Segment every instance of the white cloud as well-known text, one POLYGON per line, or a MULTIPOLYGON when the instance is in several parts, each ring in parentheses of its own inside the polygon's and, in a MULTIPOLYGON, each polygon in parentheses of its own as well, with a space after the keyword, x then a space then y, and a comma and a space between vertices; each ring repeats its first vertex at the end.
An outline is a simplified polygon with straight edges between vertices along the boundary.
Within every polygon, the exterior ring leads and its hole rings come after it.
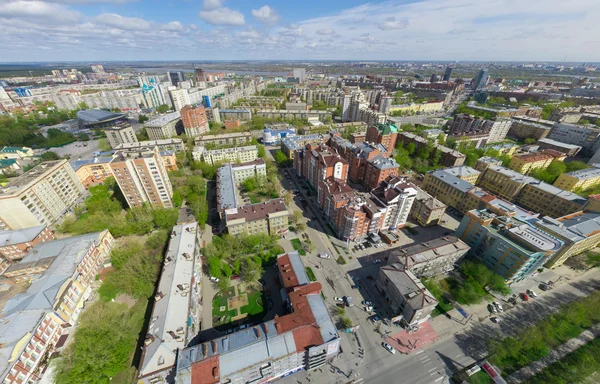
POLYGON ((259 32, 252 28, 249 28, 248 30, 238 33, 239 38, 255 40, 263 38, 262 37, 262 36, 259 32))
POLYGON ((384 31, 391 30, 399 29, 403 29, 407 27, 409 23, 407 18, 400 19, 396 19, 398 18, 392 16, 385 19, 383 23, 379 25, 379 28, 384 31))
POLYGON ((329 36, 337 34, 336 33, 336 31, 334 29, 330 28, 326 28, 324 29, 320 29, 316 31, 316 34, 321 35, 329 36))
POLYGON ((363 34, 356 39, 361 42, 370 43, 375 41, 375 39, 371 34, 367 33, 365 34, 363 34))
POLYGON ((78 12, 70 10, 58 4, 52 4, 42 1, 11 1, 0 5, 0 17, 25 19, 25 21, 31 22, 35 20, 43 20, 47 22, 68 23, 78 22, 83 16, 78 12))
POLYGON ((293 24, 281 31, 280 34, 284 36, 289 36, 298 37, 303 36, 303 30, 299 25, 293 24))
POLYGON ((279 15, 270 7, 267 4, 258 9, 253 9, 251 12, 254 17, 264 23, 268 25, 272 25, 276 23, 279 19, 279 15))
POLYGON ((108 13, 98 15, 94 20, 107 26, 108 26, 124 30, 149 30, 152 25, 150 22, 140 18, 136 18, 126 17, 116 14, 108 13))
POLYGON ((204 0, 203 5, 203 9, 206 10, 212 10, 220 8, 222 5, 223 0, 204 0))
POLYGON ((224 7, 208 11, 200 11, 199 16, 202 20, 212 25, 224 25, 235 26, 244 25, 245 23, 244 15, 237 11, 229 9, 224 7))

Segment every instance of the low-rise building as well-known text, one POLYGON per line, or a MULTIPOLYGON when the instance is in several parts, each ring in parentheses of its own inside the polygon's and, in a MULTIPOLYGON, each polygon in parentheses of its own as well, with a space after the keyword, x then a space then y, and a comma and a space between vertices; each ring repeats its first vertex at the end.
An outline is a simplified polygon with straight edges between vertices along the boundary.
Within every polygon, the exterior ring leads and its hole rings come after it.
POLYGON ((35 155, 32 149, 27 147, 16 147, 4 146, 0 151, 0 159, 22 159, 32 157, 35 155))
POLYGON ((258 147, 254 145, 252 146, 246 146, 229 148, 209 150, 201 146, 196 146, 192 152, 192 156, 194 160, 205 162, 211 165, 227 162, 240 162, 244 163, 254 161, 258 158, 258 147))
POLYGON ((527 218, 516 216, 511 218, 494 214, 486 210, 472 210, 465 215, 456 231, 456 236, 462 240, 471 247, 470 253, 493 271, 501 276, 509 283, 520 281, 534 272, 550 257, 563 247, 564 242, 534 226, 527 218))
POLYGON ((551 131, 551 127, 545 125, 530 121, 525 121, 514 119, 513 118, 512 123, 508 133, 508 136, 523 140, 530 138, 538 140, 546 138, 551 131))
POLYGON ((91 285, 104 262, 108 259, 114 240, 109 231, 101 232, 72 237, 39 244, 17 265, 33 262, 45 259, 53 259, 42 275, 29 286, 26 292, 17 295, 7 301, 3 309, 0 325, 0 382, 7 384, 17 384, 33 382, 38 380, 46 366, 48 357, 52 355, 57 347, 64 344, 67 335, 72 333, 86 301, 92 293, 91 285))
POLYGON ((213 135, 207 135, 201 136, 195 139, 195 146, 205 146, 210 143, 219 146, 229 146, 242 145, 251 142, 253 138, 252 134, 248 132, 241 132, 237 133, 232 133, 213 135))
POLYGON ((438 302, 417 277, 411 272, 405 269, 403 265, 396 263, 381 267, 377 276, 376 283, 376 287, 391 308, 393 313, 391 319, 393 323, 401 322, 410 326, 417 326, 425 322, 430 318, 432 313, 438 302))
POLYGON ((582 148, 581 146, 577 145, 570 144, 564 143, 554 140, 547 138, 538 140, 537 144, 540 149, 549 149, 561 152, 570 157, 574 156, 579 153, 582 148))
POLYGON ((200 282, 202 278, 202 267, 199 255, 199 250, 201 246, 198 234, 198 226, 196 222, 174 225, 171 235, 156 292, 151 315, 151 321, 142 350, 138 383, 149 384, 162 380, 167 381, 167 377, 172 377, 177 360, 178 350, 184 349, 200 331, 200 282))
POLYGON ((478 171, 480 172, 484 172, 488 167, 492 165, 496 165, 501 166, 502 164, 502 160, 501 160, 487 156, 482 156, 484 157, 479 158, 476 163, 474 168, 478 171))
POLYGON ((234 235, 242 234, 251 235, 261 233, 266 233, 270 235, 278 235, 288 230, 289 212, 282 199, 274 199, 262 203, 252 204, 226 210, 224 213, 224 224, 229 234, 234 235))
POLYGON ((272 124, 263 130, 263 137, 262 135, 263 144, 268 145, 276 145, 280 144, 281 140, 286 137, 292 137, 296 135, 296 131, 294 127, 286 123, 280 124, 272 124))
POLYGON ((252 111, 248 109, 241 108, 239 109, 219 109, 219 118, 222 120, 233 120, 248 121, 252 119, 252 111))
POLYGON ((176 125, 181 121, 181 116, 179 111, 176 111, 162 115, 144 124, 148 137, 152 140, 156 140, 169 139, 177 135, 176 125))
POLYGON ((405 269, 411 272, 418 278, 427 278, 446 273, 452 270, 458 261, 469 251, 470 247, 460 239, 454 236, 445 236, 422 243, 410 246, 406 248, 393 250, 388 260, 390 264, 397 263, 401 264, 405 269))
POLYGON ((21 163, 16 159, 0 159, 0 174, 6 175, 10 175, 13 174, 22 169, 21 163))
POLYGON ((551 150, 547 150, 534 153, 517 155, 512 158, 510 163, 509 168, 521 173, 526 174, 534 170, 541 169, 539 170, 547 169, 553 161, 563 161, 566 157, 564 153, 551 150))
POLYGON ((134 143, 124 143, 117 146, 115 150, 141 150, 154 149, 154 147, 158 147, 159 151, 165 151, 169 150, 179 152, 184 151, 184 147, 183 140, 178 138, 170 138, 172 139, 153 140, 136 142, 134 143))
POLYGON ((591 211, 581 211, 555 219, 549 217, 545 217, 535 223, 538 228, 558 238, 566 244, 545 263, 548 268, 554 268, 563 264, 569 257, 577 255, 597 247, 600 243, 600 213, 591 211))
MULTIPOLYGON (((7 261, 14 262, 24 258, 31 248, 40 243, 54 240, 55 236, 53 231, 48 227, 43 225, 16 230, 8 230, 0 231, 0 259, 4 258, 7 261)), ((3 272, 1 269, 0 274, 3 272)))
POLYGON ((410 213, 410 217, 422 226, 427 226, 440 224, 443 219, 447 206, 442 202, 429 194, 420 188, 416 187, 417 194, 414 200, 410 213))
POLYGON ((55 160, 41 163, 29 171, 13 179, 7 184, 0 187, 0 229, 19 229, 42 225, 52 225, 58 222, 69 209, 82 199, 85 189, 67 160, 55 160))
POLYGON ((587 156, 592 156, 600 147, 600 129, 596 127, 562 123, 556 123, 547 138, 563 143, 581 146, 583 154, 587 156))
POLYGON ((289 309, 287 314, 233 333, 183 349, 179 351, 176 372, 176 381, 180 383, 195 384, 270 382, 302 370, 312 371, 325 365, 340 353, 340 337, 330 316, 321 294, 321 283, 309 281, 299 255, 293 252, 277 256, 277 263, 284 301, 289 309))
POLYGON ((561 174, 553 184, 555 186, 568 191, 579 190, 586 190, 600 184, 600 164, 593 164, 593 168, 588 168, 561 174))
POLYGON ((317 145, 315 146, 321 145, 325 143, 330 139, 330 135, 326 134, 310 134, 306 135, 297 135, 289 137, 285 137, 281 138, 281 150, 288 158, 292 160, 294 159, 294 155, 297 151, 301 150, 308 144, 317 145))
POLYGON ((466 194, 476 187, 474 185, 442 170, 437 170, 426 173, 421 187, 426 191, 446 205, 462 211, 466 194))
POLYGON ((267 176, 266 168, 266 164, 264 160, 259 158, 253 161, 244 163, 236 164, 230 163, 225 165, 225 167, 230 167, 232 175, 234 182, 238 185, 249 178, 262 176, 263 177, 267 176))

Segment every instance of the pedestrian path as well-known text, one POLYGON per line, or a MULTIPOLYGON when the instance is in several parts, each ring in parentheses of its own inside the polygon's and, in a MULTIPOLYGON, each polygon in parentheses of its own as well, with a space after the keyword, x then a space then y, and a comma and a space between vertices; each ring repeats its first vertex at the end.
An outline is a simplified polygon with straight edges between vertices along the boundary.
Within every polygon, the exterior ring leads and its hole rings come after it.
POLYGON ((600 335, 600 324, 597 324, 583 332, 576 338, 571 339, 553 350, 545 357, 511 374, 506 379, 508 383, 520 383, 540 372, 545 368, 586 344, 600 335))

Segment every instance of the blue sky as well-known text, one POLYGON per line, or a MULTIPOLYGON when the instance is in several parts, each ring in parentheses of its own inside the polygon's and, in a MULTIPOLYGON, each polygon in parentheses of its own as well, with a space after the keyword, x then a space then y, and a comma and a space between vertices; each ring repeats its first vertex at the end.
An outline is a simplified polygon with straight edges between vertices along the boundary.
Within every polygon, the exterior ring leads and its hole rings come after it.
POLYGON ((566 57, 568 61, 600 61, 600 0, 399 0, 366 2, 354 0, 256 0, 252 1, 228 0, 0 0, 0 61, 43 61, 172 60, 317 59, 368 60, 486 60, 560 61, 566 57))

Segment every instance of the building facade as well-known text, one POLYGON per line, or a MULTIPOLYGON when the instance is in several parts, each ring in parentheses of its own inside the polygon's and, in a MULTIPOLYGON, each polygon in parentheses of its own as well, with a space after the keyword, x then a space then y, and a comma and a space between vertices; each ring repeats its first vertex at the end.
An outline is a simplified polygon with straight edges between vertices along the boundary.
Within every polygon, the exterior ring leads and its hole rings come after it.
POLYGON ((246 146, 212 150, 208 150, 201 146, 196 146, 191 154, 194 160, 205 162, 212 165, 225 162, 240 162, 245 163, 254 161, 258 159, 258 147, 254 145, 255 146, 246 146))
POLYGON ((111 148, 116 149, 120 144, 127 143, 137 143, 138 141, 137 137, 133 128, 130 124, 126 123, 105 130, 106 137, 111 148))
POLYGON ((379 203, 386 209, 382 219, 381 229, 395 230, 404 227, 409 217, 410 212, 417 195, 417 190, 415 186, 404 179, 396 177, 391 177, 385 181, 382 181, 376 188, 371 191, 371 195, 374 200, 379 203))
POLYGON ((127 202, 130 207, 142 206, 145 202, 153 206, 169 208, 173 207, 172 199, 173 191, 166 169, 160 155, 159 149, 155 147, 153 151, 146 151, 124 150, 117 152, 109 164, 113 175, 127 202))
POLYGON ((19 229, 42 225, 52 225, 58 222, 66 212, 84 197, 85 189, 67 160, 56 160, 41 163, 29 171, 13 179, 7 184, 0 188, 0 229, 19 229))
POLYGON ((186 136, 191 137, 197 137, 204 133, 209 132, 209 123, 205 108, 202 106, 194 106, 194 107, 187 105, 180 110, 181 118, 186 136))
POLYGON ((220 146, 232 146, 245 144, 250 142, 253 138, 252 134, 248 132, 242 132, 238 133, 234 133, 214 135, 207 135, 201 136, 195 139, 195 145, 200 146, 204 146, 209 143, 214 144, 220 146))
POLYGON ((510 161, 509 168, 518 172, 525 174, 538 169, 543 170, 548 168, 553 161, 563 161, 566 157, 564 153, 551 150, 548 150, 529 154, 516 155, 510 161))
POLYGON ((593 167, 561 174, 553 184, 554 186, 568 191, 579 190, 584 190, 595 187, 600 184, 600 165, 593 163, 593 167))
POLYGON ((377 124, 367 128, 366 136, 365 140, 369 142, 380 144, 384 146, 389 153, 393 153, 397 139, 398 133, 398 128, 393 124, 377 124))
POLYGON ((447 206, 443 203, 420 188, 415 187, 417 194, 414 200, 410 213, 410 217, 422 226, 426 227, 427 226, 440 224, 442 222, 447 206))
POLYGON ((155 140, 170 139, 177 135, 176 129, 176 125, 181 121, 181 117, 180 112, 172 112, 158 117, 146 123, 145 126, 146 131, 150 140, 155 140))
POLYGON ((434 276, 441 275, 453 270, 458 261, 460 261, 470 248, 466 243, 454 236, 445 236, 414 245, 401 249, 396 249, 392 251, 388 260, 390 264, 397 263, 401 264, 405 269, 411 272, 418 278, 429 278, 434 276))
POLYGON ((261 233, 267 233, 270 235, 278 235, 288 230, 289 212, 282 199, 275 199, 266 202, 247 205, 240 207, 227 210, 224 215, 227 232, 232 235, 251 235, 261 233))

